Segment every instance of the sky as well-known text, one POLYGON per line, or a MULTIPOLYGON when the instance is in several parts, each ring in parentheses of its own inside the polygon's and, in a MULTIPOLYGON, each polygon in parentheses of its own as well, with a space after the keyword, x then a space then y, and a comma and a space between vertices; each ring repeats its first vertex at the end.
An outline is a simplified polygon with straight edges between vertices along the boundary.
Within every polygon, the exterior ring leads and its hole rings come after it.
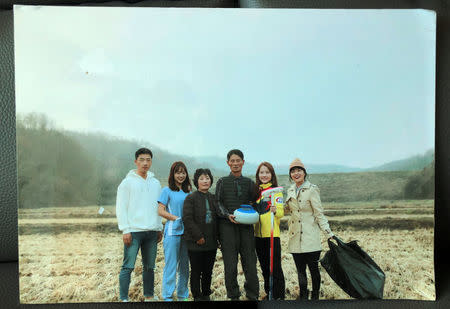
POLYGON ((434 147, 435 117, 435 57, 436 17, 434 12, 423 10, 344 10, 157 8, 120 8, 15 6, 15 53, 16 109, 18 113, 40 112, 49 116, 58 128, 83 132, 102 132, 114 136, 140 140, 171 152, 191 156, 225 156, 230 149, 239 148, 244 152, 246 161, 254 163, 268 161, 274 164, 289 164, 296 156, 310 164, 337 164, 365 168, 423 153, 434 147))

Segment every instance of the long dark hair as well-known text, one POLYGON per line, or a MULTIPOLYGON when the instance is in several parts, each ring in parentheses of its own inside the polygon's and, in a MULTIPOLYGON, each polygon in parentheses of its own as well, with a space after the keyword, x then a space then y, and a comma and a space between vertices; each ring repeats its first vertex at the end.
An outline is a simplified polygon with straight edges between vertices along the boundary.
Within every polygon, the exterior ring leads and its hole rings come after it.
POLYGON ((270 173, 272 177, 270 181, 271 182, 273 187, 277 187, 278 186, 277 179, 273 166, 268 162, 262 162, 258 167, 256 171, 255 184, 255 188, 254 192, 255 196, 255 200, 259 198, 261 181, 260 181, 259 177, 259 173, 262 166, 264 166, 268 168, 270 173))
POLYGON ((179 189, 177 185, 176 184, 175 177, 175 173, 182 169, 186 172, 186 177, 182 184, 181 188, 185 193, 189 193, 191 190, 191 185, 187 169, 185 165, 182 161, 177 161, 173 163, 171 167, 170 172, 168 179, 169 188, 173 191, 179 191, 179 189))

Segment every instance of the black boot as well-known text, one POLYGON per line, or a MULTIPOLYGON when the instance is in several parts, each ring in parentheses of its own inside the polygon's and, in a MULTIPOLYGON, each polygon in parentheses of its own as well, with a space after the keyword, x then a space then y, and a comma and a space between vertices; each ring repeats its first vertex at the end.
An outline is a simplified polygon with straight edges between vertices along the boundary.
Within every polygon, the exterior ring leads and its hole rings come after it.
POLYGON ((296 299, 299 300, 308 300, 308 296, 309 292, 306 288, 306 290, 300 290, 300 293, 298 298, 296 299))
POLYGON ((311 293, 311 300, 319 300, 319 290, 313 290, 311 293))

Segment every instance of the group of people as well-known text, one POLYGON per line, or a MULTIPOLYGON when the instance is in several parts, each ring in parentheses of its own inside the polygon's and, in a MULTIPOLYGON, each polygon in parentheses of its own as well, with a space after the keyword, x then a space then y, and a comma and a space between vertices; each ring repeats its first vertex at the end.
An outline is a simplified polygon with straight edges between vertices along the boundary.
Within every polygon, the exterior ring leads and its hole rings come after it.
POLYGON ((273 166, 267 162, 262 162, 257 168, 255 182, 241 173, 245 162, 243 152, 237 149, 230 150, 227 155, 227 163, 230 169, 230 174, 217 180, 215 194, 208 192, 214 180, 211 171, 206 168, 196 169, 193 178, 193 183, 197 190, 193 190, 186 165, 180 161, 174 162, 171 167, 167 186, 162 189, 160 183, 149 170, 152 164, 153 155, 150 149, 142 148, 135 152, 135 169, 131 170, 119 186, 117 191, 116 212, 119 229, 123 232, 124 256, 119 276, 120 300, 127 302, 131 275, 140 248, 143 267, 142 275, 145 302, 160 300, 154 293, 154 270, 158 244, 163 238, 164 258, 162 297, 165 301, 188 300, 189 293, 188 282, 194 301, 210 300, 212 275, 218 247, 222 254, 227 295, 230 300, 239 300, 241 296, 237 279, 237 267, 239 255, 245 278, 244 289, 248 300, 259 300, 259 282, 257 274, 257 260, 259 262, 264 279, 264 288, 266 295, 263 299, 267 299, 271 288, 273 299, 281 300, 285 298, 285 281, 281 263, 280 220, 287 209, 290 213, 288 224, 288 250, 292 255, 297 269, 300 293, 297 299, 319 299, 320 279, 318 263, 322 248, 320 236, 320 230, 329 237, 333 236, 321 205, 319 188, 306 179, 307 174, 304 164, 296 157, 289 166, 289 177, 293 183, 287 190, 286 197, 279 191, 268 197, 263 192, 279 186, 273 166), (260 216, 256 224, 240 224, 233 213, 244 204, 253 206, 260 216), (307 289, 306 265, 310 270, 312 282, 311 294, 307 289), (271 234, 273 237, 273 272, 270 271, 271 234), (163 227, 162 217, 167 220, 163 227), (273 279, 271 286, 270 278, 271 274, 273 279))

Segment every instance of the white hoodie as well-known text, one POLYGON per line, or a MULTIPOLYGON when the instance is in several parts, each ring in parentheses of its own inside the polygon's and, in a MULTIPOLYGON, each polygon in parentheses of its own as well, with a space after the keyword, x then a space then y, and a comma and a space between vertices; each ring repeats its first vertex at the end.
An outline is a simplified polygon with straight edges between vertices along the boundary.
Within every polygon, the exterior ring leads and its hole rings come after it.
POLYGON ((155 231, 161 231, 163 227, 161 218, 158 214, 158 207, 157 200, 159 197, 161 190, 160 182, 155 178, 153 173, 147 172, 147 178, 145 179, 138 175, 135 170, 131 170, 119 186, 117 191, 116 208, 116 214, 118 221, 119 230, 123 231, 123 234, 134 232, 146 231, 150 230, 155 231))

